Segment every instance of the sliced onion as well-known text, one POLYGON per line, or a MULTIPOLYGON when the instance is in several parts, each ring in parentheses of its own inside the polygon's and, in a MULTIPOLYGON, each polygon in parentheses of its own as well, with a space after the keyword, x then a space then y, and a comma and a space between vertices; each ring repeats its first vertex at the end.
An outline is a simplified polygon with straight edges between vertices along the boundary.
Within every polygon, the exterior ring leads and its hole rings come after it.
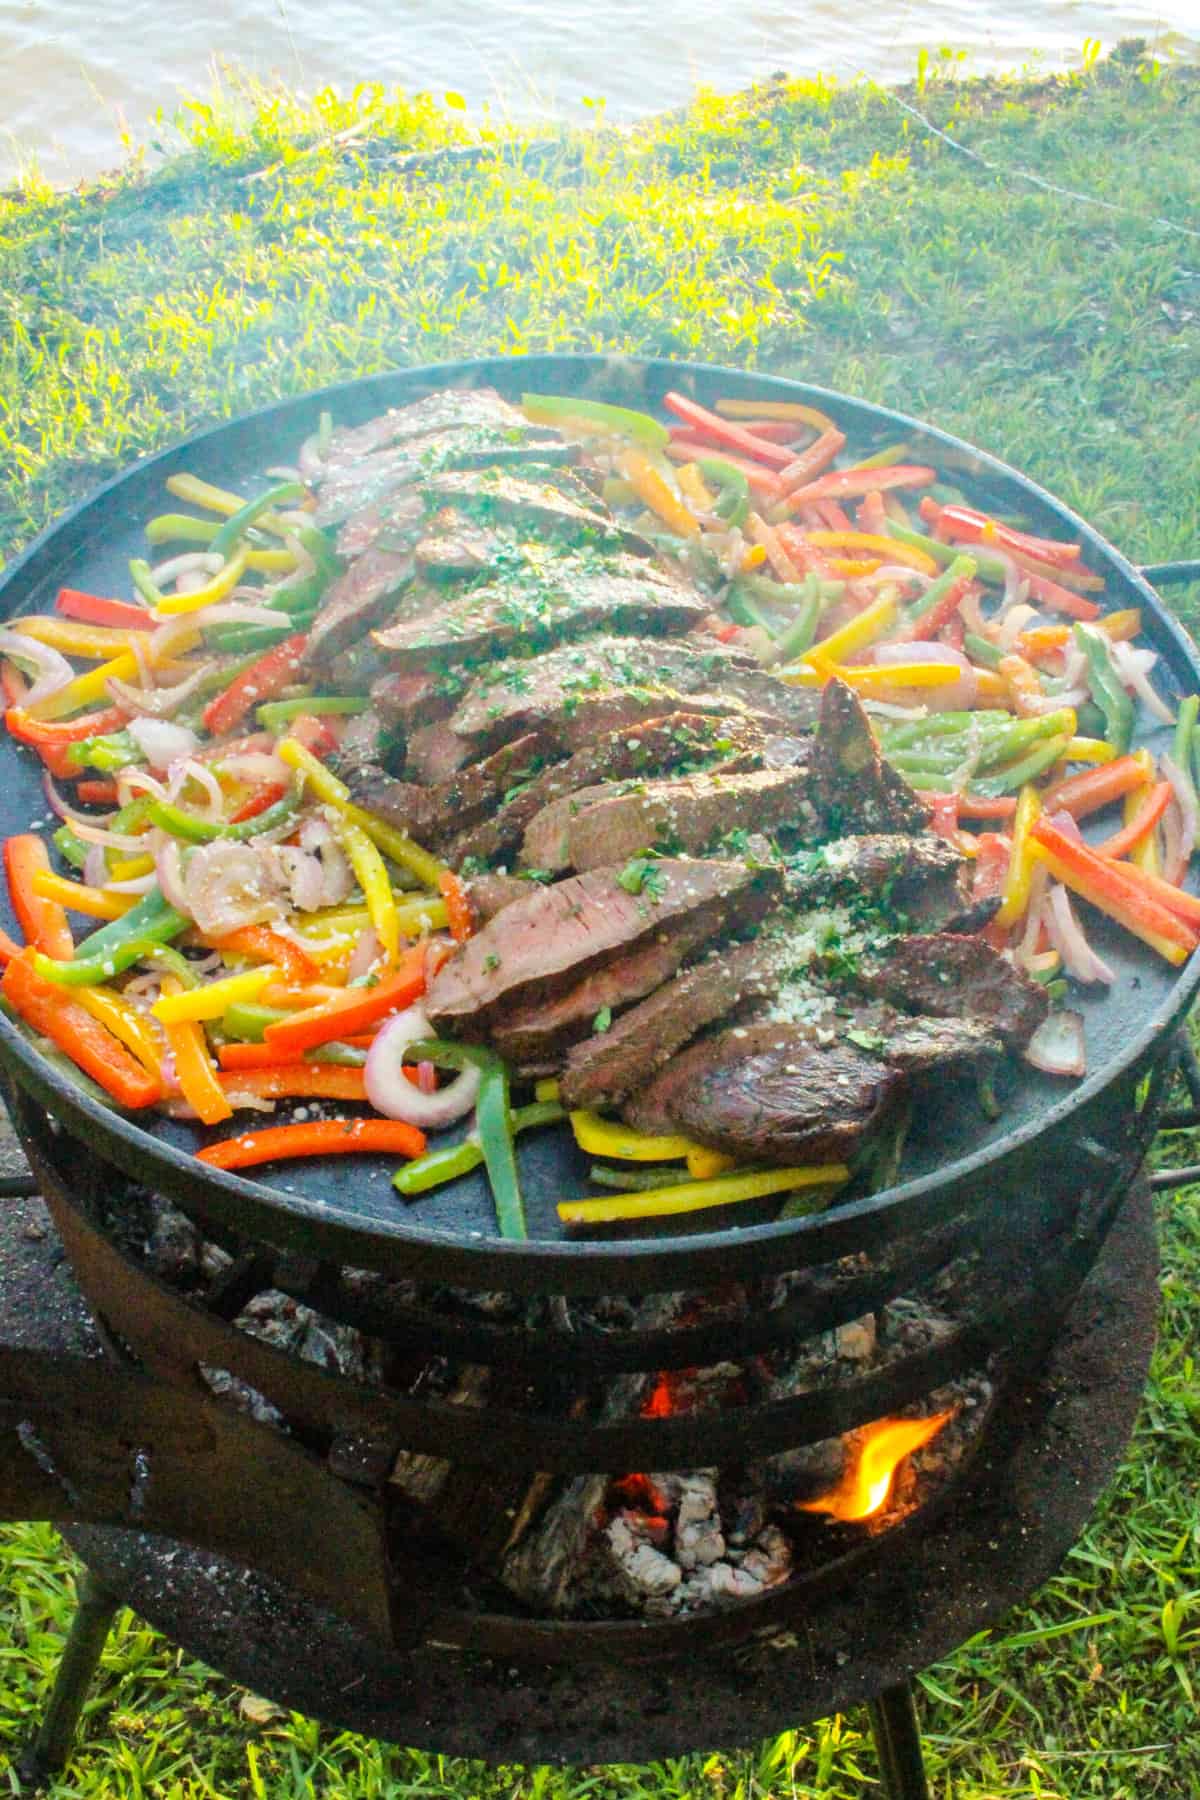
POLYGON ((207 576, 215 576, 224 566, 224 559, 221 555, 203 551, 193 551, 177 555, 151 568, 151 579, 160 590, 183 575, 200 572, 207 576))
POLYGON ((1078 822, 1072 814, 1065 810, 1059 810, 1050 815, 1049 821, 1053 826, 1074 843, 1081 844, 1085 841, 1078 822))
POLYGON ((191 729, 161 718, 140 716, 131 719, 126 729, 155 771, 167 771, 176 763, 189 757, 198 746, 199 739, 191 729))
POLYGON ((82 872, 84 881, 89 887, 102 888, 108 879, 108 868, 104 849, 99 844, 91 844, 88 849, 82 872))
POLYGON ((959 614, 967 630, 981 637, 987 637, 989 629, 988 621, 984 619, 981 607, 981 597, 972 584, 968 586, 959 605, 959 614))
POLYGON ((1155 718, 1167 725, 1174 724, 1174 714, 1154 689, 1148 678, 1150 670, 1156 665, 1158 658, 1155 652, 1137 648, 1125 642, 1113 642, 1110 647, 1113 664, 1123 684, 1132 689, 1155 718))
POLYGON ((364 932, 358 939, 347 965, 346 975, 348 982, 355 982, 368 974, 379 957, 382 947, 376 931, 372 928, 364 932))
POLYGON ((300 446, 298 461, 298 470, 299 478, 308 484, 318 481, 323 475, 326 457, 321 452, 318 433, 312 433, 300 446))
POLYGON ((192 916, 185 884, 181 847, 178 841, 164 833, 155 833, 158 840, 154 853, 158 884, 164 898, 171 907, 188 917, 192 916))
POLYGON ((107 880, 102 885, 107 893, 141 895, 150 892, 157 884, 157 871, 151 871, 141 876, 121 881, 107 880))
POLYGON ((73 823, 72 828, 77 836, 87 843, 135 854, 143 852, 147 847, 145 837, 115 832, 96 825, 80 816, 73 823))
POLYGON ((155 688, 139 688, 117 679, 110 679, 107 684, 109 694, 127 714, 167 720, 180 708, 217 665, 212 661, 203 663, 182 681, 174 686, 155 688))
POLYGON ((72 825, 80 824, 104 828, 116 815, 115 811, 105 814, 90 814, 79 812, 66 802, 59 792, 48 770, 42 770, 42 784, 47 802, 53 812, 59 819, 72 825))
POLYGON ((1038 950, 1045 913, 1046 892, 1049 881, 1049 872, 1043 864, 1036 864, 1032 872, 1025 924, 1022 936, 1013 951, 1013 956, 1018 965, 1027 970, 1031 969, 1038 950))
POLYGON ((284 874, 266 854, 249 844, 219 841, 201 846, 191 853, 184 878, 185 908, 205 934, 226 934, 242 927, 275 920, 285 908, 284 874))
POLYGON ((1034 608, 1022 603, 1016 603, 1003 616, 996 634, 995 641, 998 648, 1007 654, 1012 650, 1019 634, 1028 626, 1038 621, 1039 616, 1034 608))
POLYGON ((1080 1077, 1086 1074, 1087 1068, 1083 1015, 1072 1011, 1055 1011, 1050 1014, 1037 1029, 1024 1052, 1025 1060, 1042 1072, 1063 1077, 1080 1077))
POLYGON ((978 696, 977 673, 967 657, 961 652, 939 642, 918 640, 904 643, 883 644, 876 647, 875 660, 878 666, 916 662, 942 663, 955 666, 961 671, 961 679, 951 684, 922 691, 923 702, 933 710, 973 710, 978 696))
POLYGON ((22 699, 22 706, 27 708, 59 691, 74 679, 74 669, 61 652, 32 638, 8 629, 0 629, 0 654, 8 658, 24 672, 35 676, 34 682, 22 699))
POLYGON ((302 848, 316 853, 320 861, 323 875, 323 905, 336 905, 345 900, 355 885, 355 879, 349 863, 341 848, 329 819, 323 814, 315 814, 306 819, 300 830, 300 843, 302 848))
POLYGON ((438 1092, 438 1085, 436 1065, 429 1061, 423 1060, 417 1064, 417 1085, 421 1094, 432 1094, 438 1092))
POLYGON ((864 709, 870 716, 902 722, 917 722, 927 717, 929 710, 927 706, 923 705, 908 707, 864 697, 862 704, 864 709))
POLYGON ((168 792, 174 799, 191 780, 205 793, 204 817, 214 823, 224 818, 225 797, 212 771, 189 753, 172 763, 168 772, 168 792))
POLYGON ((294 772, 276 755, 263 751, 240 751, 219 759, 216 766, 232 779, 258 785, 269 783, 289 783, 294 780, 294 772))
POLYGON ((364 1071, 366 1094, 372 1106, 386 1117, 402 1120, 427 1130, 440 1130, 465 1115, 474 1106, 480 1082, 479 1071, 473 1067, 462 1070, 448 1085, 431 1094, 424 1093, 403 1074, 404 1055, 411 1044, 431 1035, 431 1027, 423 1007, 415 1004, 386 1022, 378 1033, 368 1053, 364 1071))
POLYGON ((1083 983, 1099 982, 1110 985, 1116 980, 1115 972, 1092 948, 1076 918, 1066 888, 1055 882, 1049 889, 1043 915, 1050 941, 1059 954, 1066 970, 1073 978, 1083 983))
POLYGON ((922 593, 931 585, 934 578, 922 571, 901 564, 889 565, 885 564, 867 574, 856 578, 863 586, 876 587, 885 582, 889 584, 898 581, 905 581, 916 585, 922 593))
MULTIPOLYGON (((196 623, 191 615, 183 614, 165 621, 149 635, 149 648, 154 666, 158 667, 172 659, 175 651, 185 645, 190 648, 194 642, 196 623)), ((134 645, 140 652, 142 646, 134 645)), ((142 661, 143 673, 146 665, 142 661)))
POLYGON ((130 768, 117 773, 118 794, 122 805, 127 804, 131 798, 140 793, 150 794, 163 800, 169 797, 163 783, 143 768, 130 768))
POLYGON ((1166 859, 1165 878, 1176 885, 1182 882, 1196 845, 1198 822, 1198 811, 1196 791, 1192 782, 1171 757, 1165 755, 1160 758, 1160 766, 1172 786, 1179 815, 1179 842, 1173 858, 1166 859))

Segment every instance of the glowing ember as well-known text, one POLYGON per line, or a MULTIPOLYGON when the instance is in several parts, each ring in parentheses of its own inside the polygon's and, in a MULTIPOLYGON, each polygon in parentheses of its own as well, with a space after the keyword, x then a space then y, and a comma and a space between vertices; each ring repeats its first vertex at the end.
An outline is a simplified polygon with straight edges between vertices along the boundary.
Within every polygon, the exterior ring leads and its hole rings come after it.
POLYGON ((835 1487, 812 1501, 796 1503, 797 1510, 825 1514, 838 1521, 853 1522, 864 1520, 879 1512, 887 1502, 897 1468, 902 1461, 929 1442, 954 1415, 952 1410, 929 1417, 916 1419, 896 1418, 877 1421, 865 1427, 857 1435, 857 1448, 844 1475, 835 1487))

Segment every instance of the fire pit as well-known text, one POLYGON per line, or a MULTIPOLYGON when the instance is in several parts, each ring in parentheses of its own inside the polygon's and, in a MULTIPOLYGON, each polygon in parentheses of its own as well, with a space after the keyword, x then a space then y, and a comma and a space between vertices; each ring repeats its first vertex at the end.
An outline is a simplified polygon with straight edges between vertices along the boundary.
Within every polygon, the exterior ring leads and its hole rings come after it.
MULTIPOLYGON (((553 1201, 579 1177, 566 1139, 539 1141, 524 1163, 530 1241, 500 1240, 482 1180, 403 1211, 379 1171, 352 1181, 319 1165, 253 1182, 197 1164, 180 1125, 135 1126, 88 1101, 6 1026, 0 1032, 19 1133, 108 1356, 70 1365, 50 1342, 2 1365, 0 1389, 11 1445, 8 1512, 159 1532, 251 1569, 260 1622, 233 1644, 219 1614, 230 1580, 210 1558, 168 1564, 148 1540, 90 1528, 76 1540, 105 1583, 214 1661, 307 1709, 414 1743, 531 1760, 641 1756, 752 1736, 882 1691, 876 1730, 893 1792, 923 1792, 904 1677, 1026 1593, 1064 1551, 1123 1441, 1145 1364, 1154 1282, 1143 1201, 1123 1208, 1161 1115, 1176 1027, 1200 981, 1196 965, 1177 975, 1105 938, 1120 981, 1088 1020, 1099 1050, 1093 1074, 1068 1093, 1013 1073, 995 1123, 960 1110, 913 1133, 895 1186, 817 1215, 667 1237, 571 1242, 558 1230, 553 1201), (1112 1228, 1138 1272, 1120 1320, 1072 1308, 1112 1228), (1088 1479, 1043 1507, 1026 1486, 1090 1380, 1103 1399, 1076 1421, 1069 1462, 1088 1479), (915 1612, 938 1559, 967 1574, 919 1621, 915 1612), (363 1675, 359 1697, 342 1708, 326 1678, 348 1658, 363 1675), (1015 1566, 995 1575, 990 1546, 1030 1532, 1015 1566), (823 1647, 802 1677, 791 1654, 802 1632, 823 1647), (1134 1349, 1110 1362, 1113 1332, 1134 1349)), ((72 515, 9 571, 7 605, 24 608, 59 580, 103 590, 164 473, 270 463, 277 441, 299 439, 329 395, 289 403, 143 465, 72 515)), ((1200 686, 1194 654, 1145 581, 1080 521, 1003 466, 913 421, 839 399, 840 414, 929 447, 930 459, 985 482, 998 504, 1080 537, 1114 593, 1142 607, 1169 684, 1200 686)), ((714 372, 551 358, 391 377, 345 389, 333 401, 352 420, 452 380, 583 388, 644 400, 684 378, 706 396, 714 372)), ((725 391, 829 397, 722 371, 725 391)), ((30 800, 14 773, 11 817, 27 819, 30 800)), ((1110 1262, 1092 1295, 1113 1292, 1110 1262)))

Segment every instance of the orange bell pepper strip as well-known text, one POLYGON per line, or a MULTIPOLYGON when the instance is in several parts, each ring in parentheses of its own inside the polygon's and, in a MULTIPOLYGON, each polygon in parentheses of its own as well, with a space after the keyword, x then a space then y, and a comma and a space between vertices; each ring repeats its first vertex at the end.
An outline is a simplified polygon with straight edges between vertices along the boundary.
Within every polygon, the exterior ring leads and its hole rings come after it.
POLYGON ((34 834, 21 834, 6 839, 4 846, 5 867, 13 909, 27 942, 57 960, 69 960, 74 954, 74 941, 64 908, 57 897, 48 897, 38 893, 37 876, 53 875, 48 849, 44 841, 34 834))
POLYGON ((1114 803, 1146 783, 1146 771, 1139 755, 1130 754, 1115 759, 1110 763, 1086 770, 1057 782, 1042 794, 1043 806, 1046 815, 1065 810, 1078 820, 1114 803))
POLYGON ((925 486, 938 479, 936 471, 929 467, 914 465, 895 465, 890 467, 831 471, 806 484, 793 489, 788 496, 788 506, 793 509, 820 500, 862 497, 873 491, 883 491, 888 489, 925 486))
MULTIPOLYGON (((168 1048, 174 1060, 176 1077, 183 1096, 204 1124, 212 1125, 232 1116, 232 1108, 218 1081, 202 1024, 192 1020, 162 1024, 168 1048)), ((181 991, 181 982, 169 975, 162 982, 162 995, 172 995, 181 991)))
POLYGON ((466 942, 475 932, 475 918, 469 895, 464 883, 453 871, 445 870, 439 878, 439 891, 446 902, 448 923, 452 936, 457 943, 466 942))
POLYGON ((214 949, 245 955, 260 961, 275 964, 280 970, 286 982, 299 987, 307 986, 320 981, 320 967, 292 939, 263 925, 244 927, 220 937, 208 939, 214 949))
POLYGON ((811 482, 824 472, 846 445, 846 435, 835 427, 824 432, 810 445, 781 470, 780 479, 786 493, 811 482))
POLYGON ((10 960, 0 983, 0 990, 14 1010, 36 1031, 53 1042, 122 1107, 132 1111, 155 1104, 162 1096, 162 1085, 120 1042, 71 995, 70 991, 41 977, 32 963, 36 952, 31 945, 10 960))
POLYGON ((663 398, 664 407, 682 421, 692 433, 705 440, 733 450, 752 460, 782 469, 793 461, 793 453, 789 448, 756 436, 743 425, 722 417, 685 396, 669 391, 663 398))
POLYGON ((776 579, 781 583, 794 584, 802 580, 804 570, 792 559, 787 548, 773 526, 768 523, 756 512, 751 512, 746 522, 745 531, 755 545, 762 547, 776 579))
POLYGON ((280 1063, 274 1066, 223 1071, 217 1078, 226 1095, 232 1097, 242 1094, 268 1099, 303 1098, 319 1098, 366 1104, 365 1074, 361 1068, 337 1064, 303 1063, 280 1063))
MULTIPOLYGON (((1055 878, 1114 919, 1173 964, 1181 964, 1200 942, 1200 933, 1161 902, 1154 891, 1156 887, 1168 888, 1170 884, 1153 880, 1129 865, 1106 860, 1088 847, 1075 842, 1043 816, 1030 829, 1031 850, 1036 859, 1045 864, 1055 878)), ((1200 899, 1195 902, 1200 914, 1200 899)))
POLYGON ((370 988, 361 987, 338 990, 336 998, 323 1005, 298 1012, 286 1020, 276 1021, 266 1027, 263 1040, 284 1050, 312 1048, 322 1043, 344 1039, 347 1034, 358 1033, 387 1015, 410 1006, 426 989, 426 947, 419 945, 403 953, 395 970, 370 988))
POLYGON ((1102 842, 1094 846, 1097 854, 1112 859, 1123 858, 1141 842, 1158 823, 1169 805, 1174 790, 1169 782, 1161 782, 1149 788, 1133 819, 1121 829, 1102 842))
POLYGON ((126 715, 116 707, 93 712, 67 721, 46 721, 32 717, 21 707, 9 707, 5 714, 5 725, 10 735, 18 741, 37 748, 59 748, 99 735, 121 729, 126 722, 126 715))
MULTIPOLYGON (((964 794, 949 796, 957 800, 957 818, 985 821, 1012 819, 1016 809, 1016 798, 1012 796, 986 797, 964 794)), ((942 797, 938 792, 930 790, 918 790, 919 797, 931 803, 942 797)))
MULTIPOLYGON (((304 1063, 310 1053, 301 1050, 283 1051, 267 1043, 241 1042, 228 1042, 219 1047, 217 1053, 218 1068, 223 1071, 276 1069, 304 1063)), ((367 1050, 373 1041, 373 1037, 358 1035, 336 1040, 339 1044, 367 1050)))
POLYGON ((197 1159, 217 1169, 233 1170, 289 1158, 354 1153, 399 1155, 413 1160, 424 1153, 427 1144, 423 1132, 401 1121, 370 1119, 341 1119, 304 1123, 253 1130, 197 1152, 197 1159))
POLYGON ((876 488, 866 495, 856 509, 856 525, 859 530, 872 535, 887 537, 887 516, 882 493, 876 488))

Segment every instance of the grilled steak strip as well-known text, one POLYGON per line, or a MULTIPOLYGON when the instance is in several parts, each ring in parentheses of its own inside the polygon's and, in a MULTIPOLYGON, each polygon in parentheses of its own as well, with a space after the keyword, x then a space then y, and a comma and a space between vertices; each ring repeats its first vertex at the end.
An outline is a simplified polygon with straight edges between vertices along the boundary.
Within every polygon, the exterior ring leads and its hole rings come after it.
POLYGON ((785 878, 787 898, 800 907, 866 899, 879 900, 917 920, 943 920, 956 914, 968 903, 962 884, 966 861, 952 845, 930 833, 918 836, 895 833, 845 837, 789 858, 785 878))
MULTIPOLYGON (((334 431, 315 479, 320 486, 345 465, 356 463, 387 446, 467 427, 478 427, 500 433, 509 431, 528 432, 531 428, 523 413, 491 388, 444 389, 401 407, 393 408, 358 427, 344 427, 334 431)), ((547 430, 546 435, 557 442, 559 434, 547 430)))
POLYGON ((988 1025, 1009 1048, 1021 1050, 1050 1010, 1044 989, 981 938, 936 933, 913 938, 900 938, 860 959, 852 979, 863 992, 911 1012, 949 1019, 973 1019, 988 1025))
POLYGON ((357 779, 349 773, 343 775, 358 803, 421 840, 440 846, 459 831, 484 819, 502 800, 509 788, 529 777, 545 747, 543 738, 532 732, 505 745, 483 761, 464 768, 444 782, 431 787, 397 780, 376 767, 365 768, 357 779))
POLYGON ((822 691, 820 718, 813 747, 813 798, 826 836, 834 837, 846 833, 916 833, 928 829, 931 815, 928 807, 890 766, 883 761, 867 715, 854 691, 837 679, 829 681, 822 691))
MULTIPOLYGON (((586 794, 578 796, 579 810, 566 822, 566 862, 578 871, 620 861, 658 844, 682 854, 698 854, 737 830, 771 833, 784 828, 811 831, 816 819, 806 798, 809 782, 807 769, 736 771, 725 765, 709 773, 644 783, 629 791, 588 801, 586 794)), ((532 821, 525 843, 533 838, 539 821, 532 821)))
POLYGON ((414 565, 409 551, 374 548, 368 550, 333 582, 327 593, 311 629, 305 653, 305 667, 310 670, 318 667, 340 651, 344 650, 373 624, 387 615, 397 595, 412 578, 414 565))
POLYGON ((441 970, 426 995, 426 1009, 433 1026, 476 1039, 486 1036, 496 1016, 522 999, 553 996, 628 949, 681 928, 699 912, 715 934, 732 922, 753 923, 777 895, 779 882, 769 871, 753 872, 735 862, 662 860, 639 892, 622 885, 620 869, 600 869, 533 892, 526 899, 506 907, 441 970))
POLYGON ((507 522, 536 535, 576 541, 587 538, 611 544, 624 544, 635 550, 649 550, 645 539, 620 524, 606 509, 601 511, 595 495, 568 470, 540 471, 541 479, 535 479, 532 471, 518 475, 493 466, 481 470, 449 471, 426 478, 422 485, 427 505, 449 507, 481 522, 507 522))

